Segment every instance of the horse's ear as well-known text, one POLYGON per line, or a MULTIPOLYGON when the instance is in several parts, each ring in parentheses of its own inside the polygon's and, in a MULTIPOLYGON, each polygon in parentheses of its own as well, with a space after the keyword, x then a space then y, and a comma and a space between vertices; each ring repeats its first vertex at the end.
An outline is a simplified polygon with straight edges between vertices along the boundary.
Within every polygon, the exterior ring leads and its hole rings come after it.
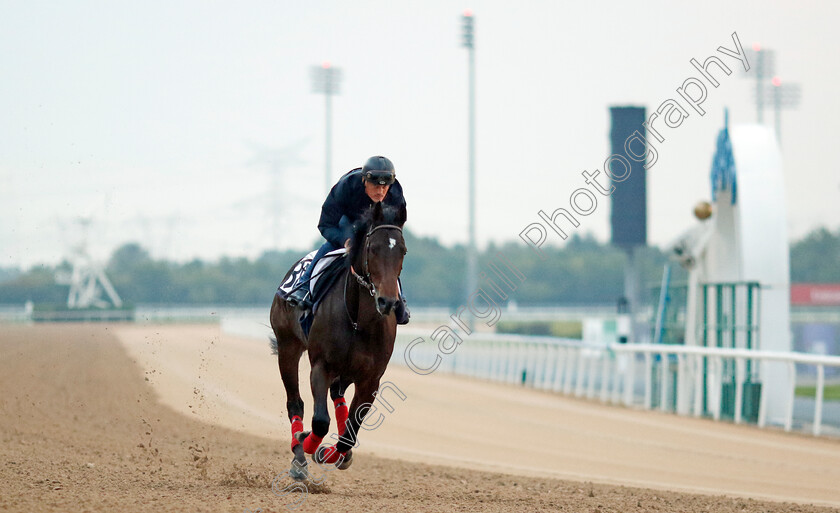
POLYGON ((401 227, 404 225, 407 219, 407 212, 406 207, 407 206, 403 205, 399 207, 396 218, 396 224, 401 227))
POLYGON ((384 221, 383 206, 381 202, 375 202, 372 219, 374 225, 380 224, 384 221))

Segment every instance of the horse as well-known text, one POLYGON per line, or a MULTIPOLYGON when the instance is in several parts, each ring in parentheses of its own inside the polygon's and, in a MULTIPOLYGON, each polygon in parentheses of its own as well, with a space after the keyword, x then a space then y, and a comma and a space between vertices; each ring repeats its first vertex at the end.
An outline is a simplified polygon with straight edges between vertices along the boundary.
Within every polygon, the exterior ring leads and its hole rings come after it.
POLYGON ((394 310, 399 299, 398 280, 407 249, 402 231, 406 218, 405 208, 391 208, 376 202, 355 225, 342 273, 320 303, 307 337, 299 324, 300 310, 276 295, 270 309, 270 321, 273 332, 272 349, 277 354, 279 368, 287 398, 287 407, 292 436, 291 448, 294 455, 290 475, 298 481, 307 477, 305 454, 311 454, 314 462, 332 464, 343 471, 350 467, 359 429, 373 401, 393 351, 396 329, 394 310), (304 404, 299 393, 299 361, 304 351, 308 351, 311 368, 310 383, 315 405, 310 431, 303 431, 304 404), (339 440, 335 446, 319 445, 329 431, 330 419, 326 397, 328 390, 334 404, 339 440), (343 394, 350 384, 355 384, 355 394, 348 410, 343 394))

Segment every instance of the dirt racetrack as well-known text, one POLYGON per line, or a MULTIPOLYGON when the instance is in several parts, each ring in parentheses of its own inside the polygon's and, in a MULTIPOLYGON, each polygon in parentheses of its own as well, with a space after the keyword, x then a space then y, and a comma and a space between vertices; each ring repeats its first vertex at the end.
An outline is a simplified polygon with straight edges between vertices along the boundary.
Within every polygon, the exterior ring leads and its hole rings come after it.
MULTIPOLYGON (((281 497, 283 488, 293 483, 285 474, 290 460, 288 426, 285 421, 263 436, 253 435, 284 415, 279 374, 273 389, 264 391, 275 411, 270 417, 263 413, 263 406, 250 404, 249 371, 236 361, 237 349, 213 327, 106 325, 0 325, 0 511, 290 511, 403 511, 760 512, 840 512, 840 444, 835 440, 814 440, 804 436, 763 432, 744 426, 722 426, 694 419, 676 419, 710 431, 723 428, 718 440, 756 437, 770 454, 774 443, 791 447, 783 459, 768 465, 766 481, 796 502, 756 500, 751 493, 723 486, 697 494, 540 477, 522 469, 528 465, 510 465, 507 474, 484 472, 475 468, 505 468, 485 464, 498 452, 502 457, 517 433, 508 431, 503 440, 482 440, 486 458, 465 459, 455 454, 446 466, 425 464, 423 456, 389 451, 390 438, 400 433, 364 433, 351 470, 315 474, 321 482, 281 497), (214 390, 212 381, 185 391, 182 384, 226 370, 242 383, 214 390), (242 425, 233 425, 231 412, 239 409, 242 425), (398 456, 404 459, 382 458, 373 454, 398 456), (156 359, 160 368, 148 368, 156 359), (783 477, 785 486, 773 484, 783 477)), ((406 393, 415 400, 410 409, 443 431, 448 424, 466 439, 459 413, 420 404, 421 393, 406 393)), ((747 456, 738 454, 711 469, 722 482, 749 483, 740 473, 747 456)), ((656 441, 644 441, 654 458, 646 466, 680 475, 679 469, 661 468, 667 458, 656 453, 656 441)), ((657 422, 672 416, 628 411, 657 422)), ((553 398, 569 402, 584 415, 587 402, 553 398)), ((523 437, 521 444, 535 446, 552 442, 523 437)), ((394 381, 411 389, 410 377, 397 374, 394 381)), ((448 377, 440 382, 452 391, 459 381, 448 377)), ((493 392, 501 397, 505 388, 497 385, 493 392)), ((627 463, 616 453, 616 467, 627 463)), ((529 419, 520 417, 516 422, 527 427, 529 419)), ((423 436, 413 433, 422 448, 423 436)), ((477 384, 464 380, 466 390, 477 384)), ((697 449, 699 459, 710 456, 697 449)), ((395 413, 392 427, 400 427, 395 413)), ((754 497, 774 495, 758 491, 754 497)), ((308 403, 306 425, 312 408, 308 403)))

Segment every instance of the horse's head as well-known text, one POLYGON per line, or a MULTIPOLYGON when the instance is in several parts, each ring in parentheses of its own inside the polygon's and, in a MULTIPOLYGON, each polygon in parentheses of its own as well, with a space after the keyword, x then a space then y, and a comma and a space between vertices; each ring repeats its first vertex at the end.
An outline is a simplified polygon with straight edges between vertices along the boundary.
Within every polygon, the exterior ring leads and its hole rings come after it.
POLYGON ((405 208, 397 209, 385 206, 378 202, 374 204, 355 226, 354 236, 351 247, 349 260, 362 285, 366 287, 374 298, 377 312, 382 316, 390 314, 399 299, 398 284, 397 280, 402 269, 403 259, 407 251, 402 231, 406 218, 405 208))

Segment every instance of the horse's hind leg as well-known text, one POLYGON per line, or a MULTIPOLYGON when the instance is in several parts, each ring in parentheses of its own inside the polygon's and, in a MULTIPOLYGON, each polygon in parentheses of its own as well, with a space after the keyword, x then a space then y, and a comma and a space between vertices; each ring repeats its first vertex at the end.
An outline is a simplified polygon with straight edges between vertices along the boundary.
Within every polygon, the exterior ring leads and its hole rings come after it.
POLYGON ((351 382, 344 381, 339 377, 334 380, 330 387, 330 396, 334 403, 336 423, 339 437, 344 434, 348 417, 348 409, 344 395, 346 390, 350 383, 351 382))
POLYGON ((290 422, 292 439, 291 444, 291 449, 294 454, 290 475, 294 478, 299 480, 305 478, 306 474, 305 468, 307 464, 301 445, 296 436, 299 432, 303 431, 304 404, 300 396, 299 385, 299 362, 304 349, 303 344, 294 337, 282 336, 282 330, 275 330, 275 346, 278 357, 278 364, 287 397, 287 409, 290 422))
POLYGON ((303 431, 304 404, 299 394, 299 361, 303 351, 302 345, 289 343, 285 349, 278 349, 278 361, 281 375, 286 392, 288 414, 291 425, 291 449, 294 454, 290 475, 297 480, 302 480, 307 476, 306 468, 307 464, 303 449, 296 435, 303 431))
POLYGON ((302 341, 295 332, 297 322, 294 311, 289 308, 283 300, 275 296, 270 312, 270 322, 276 338, 272 341, 272 346, 278 357, 278 364, 287 397, 287 408, 292 433, 291 449, 294 454, 290 475, 297 480, 302 480, 307 476, 306 468, 307 464, 302 447, 298 438, 303 429, 304 404, 300 396, 299 385, 299 362, 305 347, 302 341))
POLYGON ((291 449, 294 454, 290 475, 297 480, 303 480, 307 474, 306 469, 307 463, 302 446, 296 436, 299 432, 303 431, 304 404, 299 394, 299 376, 298 365, 304 348, 299 344, 289 343, 286 347, 278 349, 278 361, 281 375, 286 392, 288 414, 291 425, 291 449))

